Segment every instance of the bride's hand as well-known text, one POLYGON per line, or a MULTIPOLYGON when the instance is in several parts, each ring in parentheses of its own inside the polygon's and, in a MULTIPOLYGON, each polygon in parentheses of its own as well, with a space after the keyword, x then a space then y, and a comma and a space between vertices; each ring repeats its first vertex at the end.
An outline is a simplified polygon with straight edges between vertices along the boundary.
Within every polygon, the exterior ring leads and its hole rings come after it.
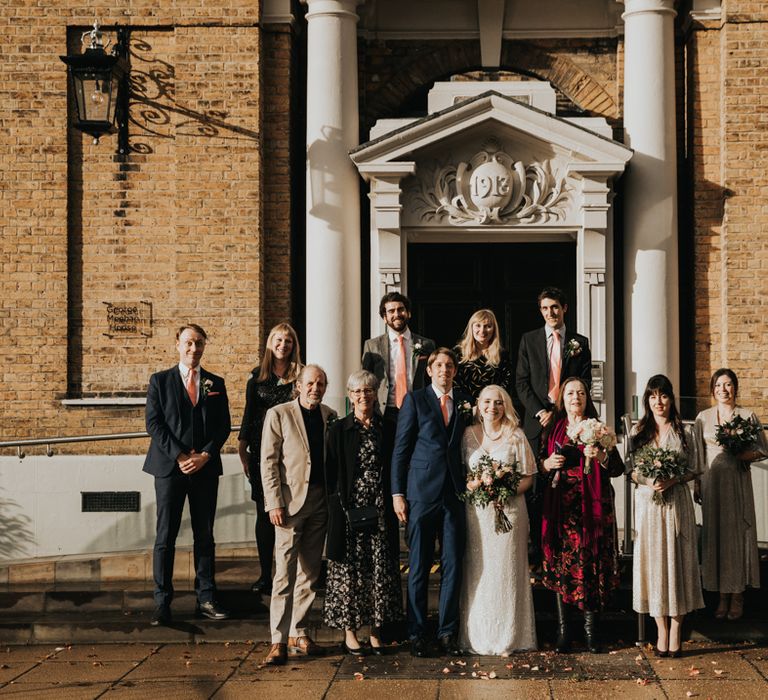
POLYGON ((542 463, 545 470, 549 472, 559 470, 564 466, 566 461, 564 456, 556 453, 553 453, 546 459, 542 463))

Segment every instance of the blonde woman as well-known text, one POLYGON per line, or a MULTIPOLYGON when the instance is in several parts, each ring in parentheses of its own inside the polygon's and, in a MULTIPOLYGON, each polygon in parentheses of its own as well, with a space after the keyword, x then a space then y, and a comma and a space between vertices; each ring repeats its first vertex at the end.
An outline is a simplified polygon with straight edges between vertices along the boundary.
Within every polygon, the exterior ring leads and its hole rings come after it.
POLYGON ((513 385, 512 367, 508 354, 501 346, 498 323, 495 314, 489 309, 480 309, 471 316, 460 341, 455 350, 459 360, 455 384, 458 389, 472 397, 476 401, 482 389, 492 384, 502 387, 507 393, 511 393, 513 385))
POLYGON ((466 544, 460 610, 460 647, 473 653, 488 655, 504 655, 514 651, 536 649, 536 633, 527 554, 529 527, 524 493, 532 484, 536 466, 534 455, 522 430, 509 394, 500 386, 490 385, 481 390, 477 403, 477 422, 465 430, 462 441, 462 458, 467 466, 474 467, 484 459, 490 458, 501 464, 516 464, 516 468, 522 475, 516 494, 502 506, 511 526, 510 532, 496 532, 494 506, 479 507, 470 503, 466 507, 466 544))
POLYGON ((243 469, 251 484, 252 500, 256 502, 257 510, 255 529, 255 536, 261 569, 260 577, 252 586, 253 592, 270 595, 272 587, 272 565, 275 541, 275 529, 264 509, 264 499, 260 471, 260 455, 261 437, 265 414, 270 407, 292 400, 295 390, 295 381, 302 366, 298 338, 294 329, 287 323, 280 323, 271 329, 267 339, 261 364, 253 370, 246 386, 246 401, 242 424, 238 439, 238 450, 243 469))

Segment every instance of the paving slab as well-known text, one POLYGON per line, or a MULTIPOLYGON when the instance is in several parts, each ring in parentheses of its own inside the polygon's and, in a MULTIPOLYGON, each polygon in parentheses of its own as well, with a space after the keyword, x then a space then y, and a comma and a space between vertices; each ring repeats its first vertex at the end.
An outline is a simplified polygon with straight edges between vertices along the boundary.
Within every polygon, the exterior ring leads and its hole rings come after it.
POLYGON ((162 698, 162 700, 208 700, 220 687, 221 683, 209 681, 196 680, 184 683, 172 682, 139 682, 125 681, 112 686, 102 697, 110 700, 121 699, 128 699, 145 700, 149 698, 162 698))
POLYGON ((757 700, 768 696, 768 688, 765 684, 747 681, 735 681, 705 679, 688 681, 672 680, 664 680, 660 682, 669 700, 757 700))
POLYGON ((15 680, 16 684, 55 683, 62 684, 116 682, 134 669, 137 662, 131 661, 58 661, 54 658, 36 665, 27 672, 15 680))
POLYGON ((38 662, 32 661, 24 661, 12 662, 0 661, 0 684, 4 684, 17 678, 36 666, 38 662))
MULTIPOLYGON (((241 678, 231 680, 222 685, 213 696, 213 700, 252 700, 256 699, 273 700, 320 700, 325 697, 329 686, 329 682, 323 681, 314 681, 266 680, 259 678, 254 678, 247 680, 241 678)), ((366 700, 374 700, 371 696, 366 700)))
POLYGON ((222 683, 230 677, 239 664, 238 660, 233 660, 214 662, 210 660, 199 661, 177 657, 164 657, 154 654, 130 670, 123 680, 132 682, 145 681, 171 681, 175 682, 198 681, 209 681, 222 683))
POLYGON ((663 700, 665 696, 664 691, 659 683, 654 681, 649 681, 645 684, 640 684, 636 681, 622 680, 593 680, 565 681, 555 680, 550 682, 552 700, 593 700, 605 698, 620 698, 624 700, 663 700))
POLYGON ((341 661, 341 657, 317 657, 289 656, 287 664, 283 666, 265 666, 262 661, 268 650, 269 645, 257 645, 249 657, 241 664, 233 675, 232 680, 251 681, 257 679, 268 681, 275 681, 284 680, 289 683, 296 680, 309 681, 320 681, 329 682, 337 675, 341 661))
POLYGON ((328 700, 372 700, 380 698, 395 698, 399 700, 438 700, 440 681, 413 680, 409 681, 396 679, 392 680, 370 679, 363 678, 362 680, 340 680, 333 683, 324 697, 328 700))
POLYGON ((55 647, 53 652, 55 661, 141 661, 162 647, 156 644, 104 644, 98 645, 78 644, 76 645, 67 645, 63 647, 55 647))
POLYGON ((92 700, 100 696, 110 688, 109 684, 93 684, 74 682, 76 683, 31 683, 25 684, 13 683, 0 688, 0 698, 34 698, 34 700, 92 700))
POLYGON ((764 681, 763 677, 756 667, 737 652, 725 652, 721 651, 716 653, 688 654, 678 659, 653 659, 651 665, 657 677, 661 679, 677 680, 696 679, 720 679, 724 677, 730 680, 764 681))
POLYGON ((155 648, 155 654, 157 658, 177 658, 187 660, 217 662, 246 659, 254 649, 254 645, 246 643, 216 643, 200 642, 192 644, 166 644, 155 648))
POLYGON ((523 680, 516 679, 512 680, 474 680, 470 682, 455 680, 445 680, 440 683, 439 692, 439 700, 508 700, 512 698, 524 698, 528 700, 549 700, 550 696, 549 684, 543 681, 523 680))
POLYGON ((64 647, 53 645, 4 645, 0 647, 0 663, 6 662, 25 661, 30 660, 41 661, 53 655, 64 647))

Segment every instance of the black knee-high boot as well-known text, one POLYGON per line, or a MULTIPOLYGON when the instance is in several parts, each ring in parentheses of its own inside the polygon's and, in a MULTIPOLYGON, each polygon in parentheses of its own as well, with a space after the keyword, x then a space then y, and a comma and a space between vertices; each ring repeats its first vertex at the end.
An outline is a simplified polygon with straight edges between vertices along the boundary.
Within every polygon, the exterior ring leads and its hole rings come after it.
POLYGON ((584 621, 585 641, 587 649, 590 653, 595 654, 601 653, 598 635, 598 616, 597 612, 584 610, 584 621))
POLYGON ((566 653, 570 650, 571 644, 571 637, 569 625, 569 611, 568 606, 563 600, 561 595, 556 594, 556 605, 558 621, 558 634, 555 646, 556 653, 566 653))

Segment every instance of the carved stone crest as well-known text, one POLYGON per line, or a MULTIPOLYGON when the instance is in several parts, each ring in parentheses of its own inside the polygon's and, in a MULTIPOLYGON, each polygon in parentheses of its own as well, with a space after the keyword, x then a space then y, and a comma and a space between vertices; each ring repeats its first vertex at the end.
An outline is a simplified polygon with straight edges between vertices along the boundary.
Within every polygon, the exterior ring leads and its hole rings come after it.
POLYGON ((553 174, 551 164, 547 162, 524 165, 499 149, 491 150, 492 146, 486 150, 481 150, 467 162, 461 162, 457 165, 434 165, 419 178, 419 190, 414 199, 418 214, 423 221, 433 221, 447 218, 452 225, 502 224, 514 221, 521 223, 541 223, 564 218, 568 189, 564 177, 553 174))

